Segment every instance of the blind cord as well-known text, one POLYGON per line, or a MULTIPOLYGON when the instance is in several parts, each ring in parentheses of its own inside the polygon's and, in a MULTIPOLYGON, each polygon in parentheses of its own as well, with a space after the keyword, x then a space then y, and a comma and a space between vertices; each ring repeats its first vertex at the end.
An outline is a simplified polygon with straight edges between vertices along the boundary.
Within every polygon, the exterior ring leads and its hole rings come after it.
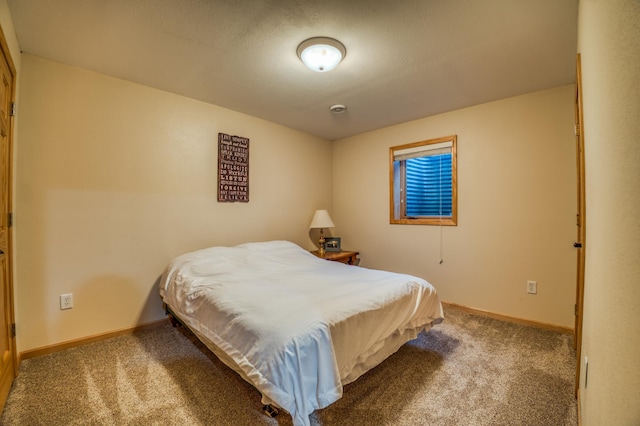
POLYGON ((442 155, 439 158, 439 176, 440 184, 439 203, 440 225, 440 257, 439 264, 442 264, 444 262, 443 253, 443 228, 442 221, 443 217, 442 204, 443 195, 442 197, 442 155))

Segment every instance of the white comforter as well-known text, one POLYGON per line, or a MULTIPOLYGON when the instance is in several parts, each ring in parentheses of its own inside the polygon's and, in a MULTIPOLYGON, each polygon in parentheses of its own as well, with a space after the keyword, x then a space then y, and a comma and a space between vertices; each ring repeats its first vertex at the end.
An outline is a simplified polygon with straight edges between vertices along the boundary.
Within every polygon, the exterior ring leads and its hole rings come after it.
POLYGON ((342 396, 342 387, 376 365, 423 329, 441 321, 443 317, 441 305, 435 290, 429 283, 417 277, 350 266, 320 259, 294 244, 283 240, 261 243, 250 243, 232 247, 214 247, 176 257, 168 266, 161 279, 160 290, 162 298, 183 321, 198 334, 207 338, 235 362, 244 375, 262 394, 264 403, 274 403, 290 413, 296 426, 309 424, 309 414, 334 402, 342 396))

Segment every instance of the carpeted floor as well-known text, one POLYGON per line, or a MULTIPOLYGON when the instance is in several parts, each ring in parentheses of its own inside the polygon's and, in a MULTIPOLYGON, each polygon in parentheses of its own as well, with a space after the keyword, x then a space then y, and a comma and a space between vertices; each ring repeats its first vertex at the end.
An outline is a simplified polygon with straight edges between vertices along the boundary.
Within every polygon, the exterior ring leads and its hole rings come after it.
MULTIPOLYGON (((327 408, 314 412, 310 418, 312 425, 577 425, 576 401, 573 396, 575 355, 570 336, 540 329, 512 324, 448 308, 444 322, 406 345, 376 368, 346 387, 343 398, 327 408)), ((292 425, 291 417, 285 412, 273 419, 262 414, 259 392, 220 362, 183 327, 176 329, 168 325, 24 361, 0 419, 1 425, 292 425)))

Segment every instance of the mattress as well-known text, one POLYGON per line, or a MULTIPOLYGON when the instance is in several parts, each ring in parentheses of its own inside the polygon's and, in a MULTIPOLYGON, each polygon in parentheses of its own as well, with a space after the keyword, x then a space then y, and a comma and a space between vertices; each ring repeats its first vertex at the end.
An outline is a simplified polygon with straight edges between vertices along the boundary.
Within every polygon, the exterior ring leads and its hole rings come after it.
POLYGON ((293 243, 285 240, 243 244, 232 247, 213 247, 182 255, 171 261, 164 272, 160 284, 160 296, 173 312, 224 362, 238 372, 261 392, 263 403, 277 405, 290 413, 296 426, 309 425, 309 414, 334 402, 342 396, 342 387, 375 366, 420 332, 443 320, 442 308, 435 288, 423 279, 413 276, 352 266, 320 259, 293 243))

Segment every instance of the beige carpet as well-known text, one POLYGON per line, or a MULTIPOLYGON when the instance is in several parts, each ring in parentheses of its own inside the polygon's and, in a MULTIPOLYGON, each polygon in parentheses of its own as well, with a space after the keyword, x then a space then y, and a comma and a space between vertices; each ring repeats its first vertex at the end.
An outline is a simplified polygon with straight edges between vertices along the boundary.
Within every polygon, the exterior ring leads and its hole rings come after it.
MULTIPOLYGON (((343 398, 327 408, 315 412, 310 417, 312 425, 577 425, 576 403, 573 394, 575 354, 569 336, 539 329, 502 322, 449 309, 444 322, 406 345, 379 366, 345 388, 343 398)), ((167 326, 23 361, 0 421, 4 425, 291 425, 291 417, 284 412, 272 420, 261 413, 260 394, 214 357, 183 328, 176 329, 167 326)))

